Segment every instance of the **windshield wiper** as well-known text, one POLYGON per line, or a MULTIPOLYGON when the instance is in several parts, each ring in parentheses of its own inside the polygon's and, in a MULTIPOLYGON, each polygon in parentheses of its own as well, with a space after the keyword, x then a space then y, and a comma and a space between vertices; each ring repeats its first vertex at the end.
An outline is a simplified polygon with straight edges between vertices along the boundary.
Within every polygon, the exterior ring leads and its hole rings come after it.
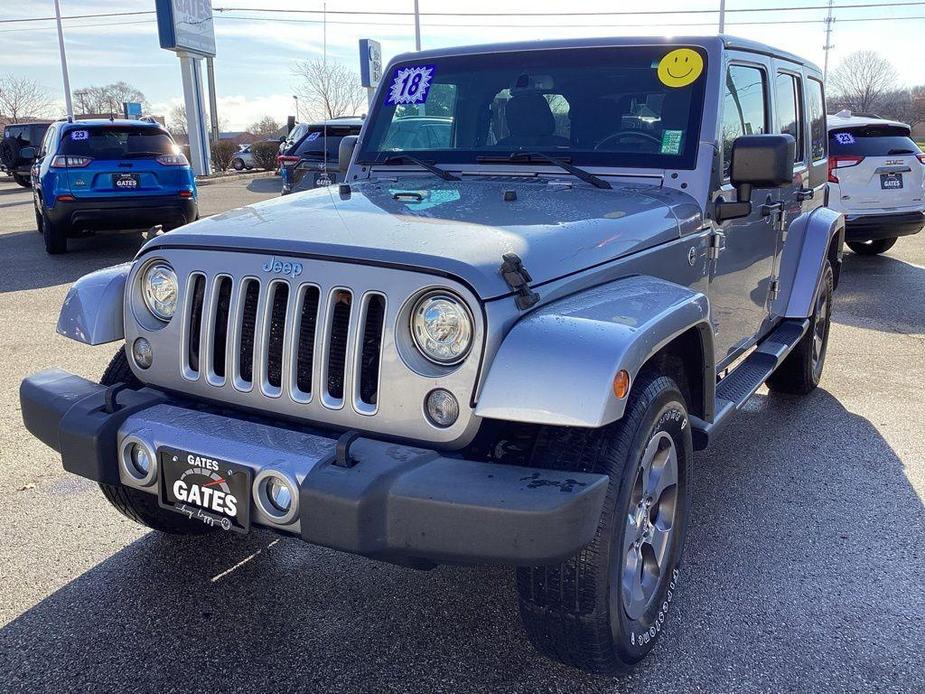
POLYGON ((906 148, 895 148, 889 150, 887 154, 888 155, 914 154, 915 152, 913 150, 906 148))
POLYGON ((373 162, 387 165, 394 164, 399 164, 403 162, 409 162, 414 163, 444 180, 451 181, 460 181, 461 179, 453 174, 432 164, 426 162, 416 157, 406 154, 400 154, 387 157, 383 162, 373 162))
POLYGON ((527 152, 517 151, 506 157, 486 155, 477 157, 477 161, 486 163, 497 162, 521 162, 544 161, 556 165, 581 180, 602 189, 612 189, 610 183, 591 173, 572 165, 567 160, 550 156, 540 152, 527 152))

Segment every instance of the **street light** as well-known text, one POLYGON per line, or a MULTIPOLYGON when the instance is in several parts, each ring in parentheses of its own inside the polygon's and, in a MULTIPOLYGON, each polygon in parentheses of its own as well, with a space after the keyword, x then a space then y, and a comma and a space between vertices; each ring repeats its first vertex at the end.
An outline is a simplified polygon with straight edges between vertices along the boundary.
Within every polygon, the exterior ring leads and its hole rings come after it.
POLYGON ((295 104, 295 108, 296 122, 300 122, 299 104, 299 100, 298 96, 294 94, 292 97, 294 100, 295 104))

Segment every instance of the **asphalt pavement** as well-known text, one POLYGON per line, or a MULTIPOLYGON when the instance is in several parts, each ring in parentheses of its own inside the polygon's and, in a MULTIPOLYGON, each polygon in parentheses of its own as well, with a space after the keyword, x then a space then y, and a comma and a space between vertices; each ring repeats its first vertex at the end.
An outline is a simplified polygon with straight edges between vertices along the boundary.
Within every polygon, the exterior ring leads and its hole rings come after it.
MULTIPOLYGON (((114 512, 94 484, 63 472, 57 456, 22 428, 17 393, 23 376, 53 366, 98 379, 116 346, 87 347, 55 335, 57 314, 70 283, 89 271, 131 259, 141 242, 139 236, 97 237, 77 241, 68 255, 48 257, 35 230, 30 192, 0 178, 0 685, 1 692, 250 692, 271 691, 344 692, 645 692, 922 691, 925 686, 925 235, 902 239, 882 257, 862 258, 847 251, 822 385, 805 399, 769 395, 763 388, 711 449, 695 458, 692 517, 677 601, 665 638, 646 661, 627 677, 596 677, 551 662, 533 653, 520 628, 511 571, 503 569, 442 567, 428 573, 390 566, 263 533, 178 540, 147 532, 114 512)), ((274 177, 226 181, 201 188, 201 213, 210 214, 277 195, 279 180, 274 177)))

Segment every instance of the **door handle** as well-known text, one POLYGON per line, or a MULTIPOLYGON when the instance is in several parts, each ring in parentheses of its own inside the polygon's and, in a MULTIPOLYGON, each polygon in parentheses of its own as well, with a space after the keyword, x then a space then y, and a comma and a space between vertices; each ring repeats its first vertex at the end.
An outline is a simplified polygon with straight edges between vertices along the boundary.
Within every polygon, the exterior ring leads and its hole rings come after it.
POLYGON ((801 202, 813 199, 815 192, 815 190, 811 188, 801 188, 797 190, 796 195, 797 200, 801 202))

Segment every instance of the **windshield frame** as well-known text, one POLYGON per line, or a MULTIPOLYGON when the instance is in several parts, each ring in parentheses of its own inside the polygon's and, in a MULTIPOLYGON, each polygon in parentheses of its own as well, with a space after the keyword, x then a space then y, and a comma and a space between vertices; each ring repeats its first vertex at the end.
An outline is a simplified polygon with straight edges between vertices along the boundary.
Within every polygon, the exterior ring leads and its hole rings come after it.
MULTIPOLYGON (((394 118, 395 106, 386 103, 390 83, 399 70, 423 63, 410 54, 389 65, 381 81, 357 147, 356 163, 368 165, 380 165, 385 158, 406 152, 435 163, 466 168, 493 166, 498 164, 477 161, 479 157, 489 155, 501 158, 514 153, 531 150, 566 160, 576 166, 592 170, 693 171, 697 169, 702 131, 705 121, 710 78, 711 51, 705 46, 694 42, 642 43, 530 48, 494 52, 490 51, 429 56, 422 62, 439 65, 445 61, 461 61, 482 60, 489 64, 499 57, 524 55, 550 54, 549 66, 557 66, 554 54, 571 53, 610 55, 631 51, 647 51, 658 57, 680 48, 687 48, 699 54, 703 61, 702 75, 691 85, 691 108, 686 128, 683 150, 677 155, 658 152, 629 152, 537 146, 510 148, 492 146, 475 149, 371 149, 372 141, 384 142, 394 118), (384 118, 388 125, 378 125, 384 118)), ((545 169, 548 165, 536 161, 517 163, 517 168, 529 168, 528 163, 545 169)), ((601 58, 589 57, 585 62, 598 62, 601 58)), ((415 117, 430 118, 430 114, 419 114, 415 117)))

